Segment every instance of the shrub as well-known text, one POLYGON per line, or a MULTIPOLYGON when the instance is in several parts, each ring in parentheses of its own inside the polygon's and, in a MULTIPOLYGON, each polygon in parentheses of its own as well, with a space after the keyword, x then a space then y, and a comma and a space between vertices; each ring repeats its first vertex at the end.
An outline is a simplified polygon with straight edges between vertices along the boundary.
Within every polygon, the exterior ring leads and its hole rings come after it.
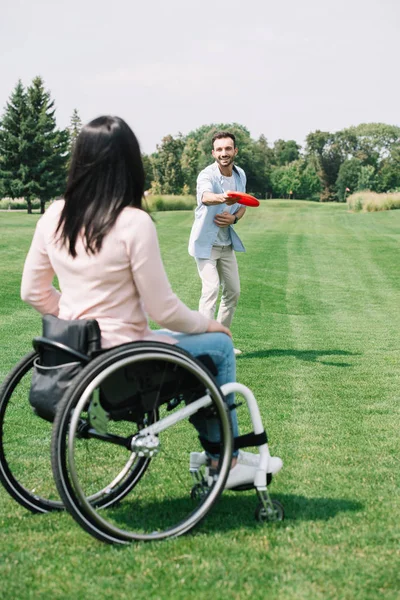
POLYGON ((192 210, 196 205, 195 197, 190 195, 183 196, 173 195, 147 195, 145 202, 150 212, 161 211, 186 210, 192 210))
POLYGON ((394 193, 384 193, 380 194, 366 190, 364 191, 357 192, 348 196, 347 203, 349 210, 356 212, 362 211, 365 212, 369 212, 387 210, 400 209, 400 192, 394 193))
MULTIPOLYGON (((180 210, 192 210, 196 205, 195 197, 190 195, 183 196, 171 195, 148 195, 143 205, 147 206, 150 212, 180 210)), ((16 199, 4 198, 0 200, 0 209, 7 210, 27 210, 27 204, 23 198, 16 199)), ((32 201, 32 209, 40 209, 40 201, 38 199, 32 201)))
MULTIPOLYGON (((7 197, 0 199, 0 209, 5 210, 27 210, 27 204, 24 198, 12 199, 7 197)), ((37 199, 32 201, 32 209, 40 209, 40 201, 41 200, 37 199)))

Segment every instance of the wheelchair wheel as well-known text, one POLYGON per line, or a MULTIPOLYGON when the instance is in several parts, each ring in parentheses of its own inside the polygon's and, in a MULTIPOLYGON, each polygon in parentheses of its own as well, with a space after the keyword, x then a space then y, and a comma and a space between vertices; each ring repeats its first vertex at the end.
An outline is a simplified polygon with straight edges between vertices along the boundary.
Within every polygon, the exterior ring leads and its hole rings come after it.
POLYGON ((33 363, 37 355, 34 351, 24 357, 7 376, 0 389, 0 479, 6 489, 13 498, 23 506, 33 512, 45 513, 52 510, 59 510, 63 508, 55 485, 50 463, 51 423, 45 421, 34 414, 28 400, 33 363))
MULTIPOLYGON (((31 372, 34 361, 38 356, 36 352, 31 352, 22 359, 9 374, 0 388, 0 480, 11 496, 24 507, 35 513, 44 513, 54 510, 63 510, 64 506, 57 491, 51 467, 51 440, 52 424, 34 414, 29 401, 29 392, 31 381, 31 372)), ((108 506, 120 500, 131 488, 148 467, 148 459, 129 456, 121 469, 119 477, 98 486, 91 494, 90 501, 98 506, 108 506)))
POLYGON ((127 543, 136 540, 157 540, 186 533, 206 515, 223 490, 230 466, 232 451, 232 435, 229 413, 222 394, 212 376, 199 361, 175 346, 154 342, 139 342, 113 349, 95 359, 84 368, 64 397, 54 424, 52 440, 52 463, 55 480, 60 494, 68 510, 79 524, 92 535, 105 542, 127 543), (204 417, 215 420, 221 434, 221 451, 217 472, 208 483, 206 492, 193 498, 191 491, 193 480, 189 470, 190 451, 202 450, 196 430, 192 423, 204 417), (120 477, 122 464, 139 458, 146 461, 147 470, 140 473, 130 487, 130 493, 111 506, 96 507, 89 499, 101 481, 115 481, 120 477), (93 403, 105 404, 102 392, 108 389, 108 401, 115 390, 115 410, 108 404, 106 421, 100 412, 93 421, 93 403), (121 379, 131 395, 128 403, 122 401, 117 385, 121 379), (125 412, 119 409, 124 404, 125 412))
POLYGON ((265 510, 263 503, 259 503, 256 509, 255 513, 255 517, 257 521, 262 522, 266 522, 283 521, 285 516, 283 505, 282 505, 278 500, 274 499, 270 501, 272 506, 265 510))

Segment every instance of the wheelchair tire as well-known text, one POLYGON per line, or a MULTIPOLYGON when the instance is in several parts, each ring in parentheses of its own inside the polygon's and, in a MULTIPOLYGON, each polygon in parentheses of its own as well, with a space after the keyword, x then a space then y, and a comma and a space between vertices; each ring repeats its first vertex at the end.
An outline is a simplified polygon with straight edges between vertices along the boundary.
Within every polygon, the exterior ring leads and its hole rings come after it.
MULTIPOLYGON (((34 414, 28 398, 33 364, 38 355, 33 351, 25 356, 14 368, 5 379, 0 389, 0 480, 7 491, 17 502, 33 513, 45 513, 55 510, 63 510, 64 506, 59 496, 51 468, 51 438, 52 424, 34 414)), ((123 498, 147 468, 149 460, 141 458, 125 463, 124 476, 111 486, 109 482, 92 494, 90 501, 98 506, 109 506, 123 498)))
POLYGON ((28 399, 32 367, 37 355, 34 351, 25 356, 21 360, 7 376, 0 389, 0 480, 7 491, 18 503, 34 513, 45 513, 50 511, 63 509, 54 481, 50 464, 51 423, 41 419, 34 414, 28 399))
POLYGON ((179 536, 187 532, 203 519, 223 490, 230 466, 233 440, 229 413, 223 395, 213 377, 199 361, 180 348, 168 344, 153 342, 136 342, 109 350, 89 363, 78 376, 64 397, 57 413, 52 436, 52 467, 58 490, 66 507, 76 521, 90 534, 104 542, 125 544, 134 541, 150 541, 179 536), (136 423, 128 420, 108 421, 106 438, 85 439, 86 446, 92 446, 87 457, 85 444, 81 444, 81 424, 95 390, 106 384, 108 377, 118 377, 118 373, 129 372, 134 387, 142 372, 155 372, 156 368, 166 374, 177 374, 177 386, 169 401, 162 383, 152 384, 157 403, 147 407, 146 419, 151 428, 157 428, 151 439, 159 444, 159 453, 147 458, 145 475, 143 470, 130 487, 130 493, 120 498, 118 504, 101 508, 90 502, 93 480, 105 476, 109 481, 115 471, 118 475, 120 463, 126 461, 126 454, 139 454, 137 446, 130 446, 131 442, 142 435, 136 423), (221 452, 218 469, 206 493, 193 502, 190 493, 193 483, 189 470, 189 457, 192 450, 200 449, 197 431, 191 423, 203 410, 218 423, 221 435, 221 452))
POLYGON ((270 522, 283 521, 285 517, 285 513, 283 505, 276 499, 271 500, 272 507, 266 510, 262 502, 259 503, 255 511, 255 517, 258 522, 270 522))

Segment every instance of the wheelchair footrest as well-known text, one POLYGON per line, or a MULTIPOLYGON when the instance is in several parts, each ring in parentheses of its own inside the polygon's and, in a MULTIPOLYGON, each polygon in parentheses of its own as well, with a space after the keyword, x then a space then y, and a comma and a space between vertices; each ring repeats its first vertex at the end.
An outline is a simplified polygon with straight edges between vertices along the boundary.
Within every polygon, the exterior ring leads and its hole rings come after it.
MULTIPOLYGON (((247 447, 257 447, 264 444, 268 443, 268 439, 265 430, 261 434, 256 434, 253 432, 234 438, 234 444, 233 448, 236 450, 247 447)), ((203 437, 199 437, 201 443, 205 451, 211 454, 219 455, 221 451, 221 446, 219 442, 210 442, 203 437)))
MULTIPOLYGON (((254 484, 252 482, 251 484, 241 485, 231 488, 230 487, 230 491, 239 492, 243 491, 247 491, 255 488, 254 484)), ((266 482, 267 486, 271 483, 273 476, 271 473, 267 473, 267 478, 266 482)))

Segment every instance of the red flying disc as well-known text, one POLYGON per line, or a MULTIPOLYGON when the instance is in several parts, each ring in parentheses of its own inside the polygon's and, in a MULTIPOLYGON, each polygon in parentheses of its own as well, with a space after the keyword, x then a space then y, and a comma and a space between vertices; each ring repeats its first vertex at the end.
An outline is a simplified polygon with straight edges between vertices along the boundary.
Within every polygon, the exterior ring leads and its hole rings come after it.
POLYGON ((241 204, 246 206, 255 207, 259 206, 259 201, 253 196, 249 194, 242 192, 235 192, 233 191, 228 193, 228 197, 236 199, 237 203, 241 204))

